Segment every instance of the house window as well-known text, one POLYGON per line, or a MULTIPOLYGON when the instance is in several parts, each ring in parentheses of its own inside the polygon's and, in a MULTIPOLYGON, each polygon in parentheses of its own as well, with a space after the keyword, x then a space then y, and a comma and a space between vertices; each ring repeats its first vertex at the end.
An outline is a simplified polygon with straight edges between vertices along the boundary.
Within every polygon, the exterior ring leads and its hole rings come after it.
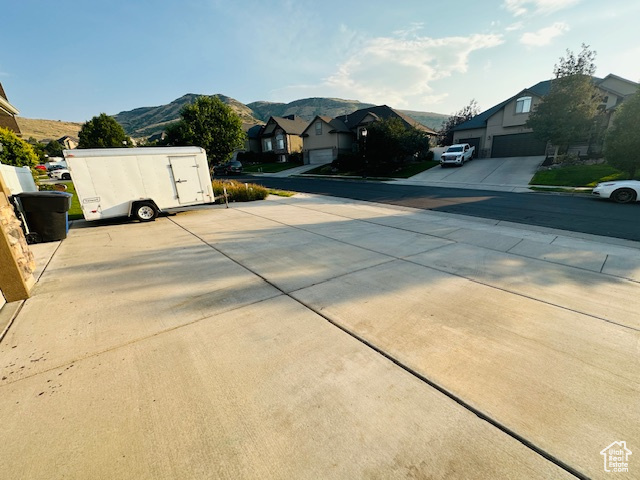
POLYGON ((264 151, 266 152, 273 151, 271 139, 265 139, 264 142, 264 151))
POLYGON ((284 143, 284 137, 282 134, 278 134, 276 137, 276 141, 277 149, 282 150, 285 148, 284 143))
POLYGON ((516 104, 516 114, 525 113, 529 113, 531 109, 531 105, 532 97, 528 96, 526 97, 521 97, 517 99, 516 104))
POLYGON ((322 122, 319 121, 315 123, 315 131, 316 135, 322 135, 322 122))

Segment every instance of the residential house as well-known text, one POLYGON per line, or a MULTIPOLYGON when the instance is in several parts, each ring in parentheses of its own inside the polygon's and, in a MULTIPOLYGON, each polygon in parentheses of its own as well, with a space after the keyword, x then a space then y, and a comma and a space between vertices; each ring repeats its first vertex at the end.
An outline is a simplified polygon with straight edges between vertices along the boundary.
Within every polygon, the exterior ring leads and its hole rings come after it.
POLYGON ((294 115, 290 115, 285 117, 270 117, 263 129, 259 134, 263 153, 274 152, 277 156, 279 161, 284 162, 288 160, 291 154, 301 152, 303 147, 303 143, 301 135, 308 125, 308 122, 294 115))
POLYGON ((77 148, 80 139, 66 135, 57 140, 58 143, 62 145, 65 149, 69 150, 77 148))
POLYGON ((316 116, 309 124, 302 134, 303 143, 304 161, 305 164, 323 164, 330 163, 337 158, 339 154, 349 153, 353 152, 354 140, 354 134, 341 119, 332 119, 326 116, 316 116))
POLYGON ((260 136, 264 125, 260 124, 251 124, 243 123, 243 130, 247 136, 244 147, 244 151, 248 152, 259 153, 262 151, 261 142, 260 136))
POLYGON ((19 114, 19 111, 13 106, 9 102, 6 95, 1 83, 0 84, 0 127, 9 129, 10 130, 19 136, 21 136, 21 132, 16 120, 15 116, 19 114))
MULTIPOLYGON (((525 126, 531 112, 535 107, 550 90, 551 80, 538 83, 526 89, 457 126, 454 129, 453 143, 468 143, 476 147, 480 157, 512 157, 546 155, 548 144, 535 138, 533 131, 525 126)), ((637 90, 638 84, 614 75, 609 75, 602 79, 593 77, 595 84, 602 94, 602 103, 601 108, 609 117, 614 109, 627 97, 637 90)), ((580 153, 585 153, 589 145, 577 146, 576 151, 580 153)))
POLYGON ((410 117, 386 105, 381 105, 360 109, 350 114, 331 119, 321 116, 315 117, 302 134, 303 140, 304 163, 309 164, 322 164, 329 163, 337 158, 338 154, 352 152, 357 148, 357 143, 366 127, 374 122, 384 119, 399 118, 406 127, 411 126, 423 131, 431 138, 436 138, 437 132, 421 124, 410 117))

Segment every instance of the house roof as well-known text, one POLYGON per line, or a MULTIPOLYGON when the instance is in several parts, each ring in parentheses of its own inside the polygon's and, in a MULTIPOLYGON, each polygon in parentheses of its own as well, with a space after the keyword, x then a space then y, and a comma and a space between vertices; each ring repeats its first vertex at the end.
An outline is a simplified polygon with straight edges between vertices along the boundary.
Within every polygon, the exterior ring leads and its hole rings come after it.
POLYGON ((259 138, 259 136, 264 125, 260 124, 243 124, 243 129, 247 134, 248 138, 253 139, 259 138))
POLYGON ((330 133, 350 133, 351 131, 345 124, 343 121, 338 118, 333 119, 330 117, 322 115, 317 115, 307 126, 301 135, 305 136, 309 135, 306 133, 314 124, 318 118, 331 127, 330 133))
MULTIPOLYGON (((530 93, 540 97, 542 97, 549 93, 552 84, 552 80, 547 80, 538 83, 528 88, 523 90, 517 94, 481 113, 461 124, 456 126, 451 130, 456 131, 467 130, 486 127, 486 123, 489 118, 501 109, 508 103, 526 93, 530 93)), ((600 88, 624 97, 624 94, 612 90, 601 85, 607 78, 612 78, 632 84, 639 85, 613 74, 609 74, 604 78, 592 77, 594 84, 600 88)))
POLYGON ((301 135, 308 126, 307 122, 299 117, 292 116, 288 117, 276 117, 272 116, 269 119, 262 133, 262 136, 272 136, 277 126, 287 133, 291 135, 301 135))
POLYGON ((352 129, 356 128, 364 119, 367 115, 372 114, 380 119, 399 118, 406 124, 431 134, 436 134, 435 131, 423 125, 407 115, 392 108, 386 105, 382 105, 361 109, 343 117, 337 117, 343 121, 348 128, 352 129))
POLYGON ((526 93, 530 93, 540 97, 544 96, 549 92, 551 84, 551 80, 547 80, 538 83, 517 93, 517 94, 490 108, 473 117, 467 121, 454 127, 453 131, 467 130, 486 127, 486 123, 488 119, 510 102, 526 93))
POLYGON ((19 112, 14 106, 10 104, 1 83, 0 84, 0 127, 9 129, 19 135, 22 134, 15 118, 15 115, 19 113, 19 112))

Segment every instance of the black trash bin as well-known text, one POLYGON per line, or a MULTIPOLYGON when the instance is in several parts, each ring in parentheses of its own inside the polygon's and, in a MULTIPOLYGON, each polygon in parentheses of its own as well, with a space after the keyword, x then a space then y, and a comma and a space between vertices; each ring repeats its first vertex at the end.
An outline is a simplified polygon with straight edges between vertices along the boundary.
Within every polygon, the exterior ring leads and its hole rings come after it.
POLYGON ((61 240, 66 238, 68 230, 68 210, 70 210, 72 194, 64 192, 52 191, 39 191, 37 192, 25 192, 15 195, 16 196, 25 215, 28 229, 31 234, 32 238, 37 238, 37 241, 46 242, 61 240))

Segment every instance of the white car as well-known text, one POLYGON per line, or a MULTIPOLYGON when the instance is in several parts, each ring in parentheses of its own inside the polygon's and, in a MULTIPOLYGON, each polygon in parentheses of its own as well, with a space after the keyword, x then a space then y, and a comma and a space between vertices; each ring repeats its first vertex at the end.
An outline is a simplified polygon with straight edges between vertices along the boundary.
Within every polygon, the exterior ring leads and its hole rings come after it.
POLYGON ((59 169, 53 170, 49 172, 49 176, 51 179, 58 180, 71 180, 71 176, 69 170, 65 168, 61 168, 59 169))
POLYGON ((636 201, 640 201, 640 181, 632 180, 624 180, 620 181, 603 182, 596 185, 591 194, 600 198, 611 199, 618 203, 628 203, 636 201))

